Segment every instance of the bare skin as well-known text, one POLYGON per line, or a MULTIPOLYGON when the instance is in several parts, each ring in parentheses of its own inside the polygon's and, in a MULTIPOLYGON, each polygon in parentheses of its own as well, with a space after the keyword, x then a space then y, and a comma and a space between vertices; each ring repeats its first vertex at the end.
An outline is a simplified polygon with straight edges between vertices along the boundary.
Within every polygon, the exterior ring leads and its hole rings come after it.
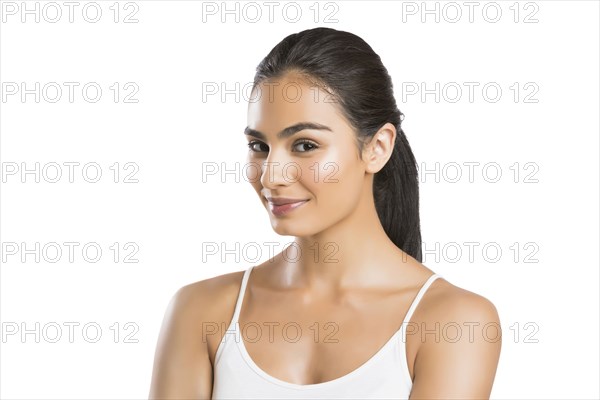
MULTIPOLYGON (((254 268, 250 276, 239 319, 241 329, 251 322, 263 328, 257 341, 254 337, 257 330, 248 329, 253 341, 244 340, 244 346, 259 368, 278 379, 297 384, 312 384, 330 381, 350 373, 372 357, 399 328, 414 297, 433 271, 402 251, 387 237, 376 214, 372 192, 373 175, 383 167, 391 155, 396 131, 392 124, 385 124, 364 149, 362 161, 358 156, 351 128, 334 104, 324 101, 327 93, 320 91, 319 101, 315 101, 314 92, 292 73, 274 82, 281 85, 291 82, 302 85, 304 95, 297 102, 289 102, 278 89, 269 96, 267 87, 260 100, 248 106, 248 128, 264 133, 262 138, 247 136, 249 142, 260 141, 249 152, 248 161, 260 166, 260 176, 252 184, 269 215, 273 229, 279 234, 293 236, 302 256, 292 261, 284 259, 281 253, 254 268), (285 216, 275 216, 264 196, 309 199, 307 203, 285 216), (326 126, 331 130, 304 129, 286 138, 277 137, 277 132, 296 123, 309 121, 326 126), (280 328, 288 322, 299 324, 302 334, 297 342, 286 340, 280 328), (324 180, 333 171, 325 162, 336 163, 335 182, 324 180), (309 151, 298 139, 306 139, 318 146, 309 151), (278 322, 270 339, 268 324, 278 322), (315 179, 315 161, 321 174, 315 179), (282 167, 291 163, 297 167, 286 170, 282 167)), ((489 398, 500 354, 501 342, 497 337, 500 323, 496 307, 484 297, 455 286, 443 279, 437 279, 430 287, 414 312, 407 333, 406 347, 408 367, 413 383, 410 399, 489 398), (421 336, 422 328, 439 333, 421 336)), ((210 398, 212 393, 213 367, 216 352, 232 317, 243 273, 239 271, 200 281, 183 287, 175 294, 166 313, 156 352, 150 395, 152 399, 210 398)))

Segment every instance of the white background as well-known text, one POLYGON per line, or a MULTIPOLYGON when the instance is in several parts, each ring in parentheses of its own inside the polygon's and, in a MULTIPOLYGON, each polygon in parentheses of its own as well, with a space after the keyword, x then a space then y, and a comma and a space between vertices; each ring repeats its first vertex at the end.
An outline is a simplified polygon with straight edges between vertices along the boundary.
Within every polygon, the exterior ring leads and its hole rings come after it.
MULTIPOLYGON (((58 1, 63 18, 51 24, 57 10, 39 1, 40 21, 32 14, 21 21, 22 4, 2 2, 0 79, 3 84, 0 117, 2 171, 1 202, 1 318, 2 322, 0 398, 147 399, 157 337, 168 300, 181 285, 246 268, 270 258, 265 242, 278 242, 277 252, 294 238, 274 234, 267 213, 241 171, 247 150, 244 134, 247 103, 241 88, 252 81, 257 64, 285 35, 324 25, 358 34, 374 48, 391 74, 407 137, 422 169, 440 169, 421 178, 421 216, 426 265, 456 285, 484 296, 496 304, 502 323, 503 347, 491 398, 500 399, 598 399, 598 297, 599 3, 594 1, 478 2, 471 23, 465 3, 437 3, 439 23, 434 12, 422 22, 423 3, 345 1, 329 3, 297 2, 301 17, 294 23, 294 7, 282 16, 283 1, 276 8, 271 22, 264 2, 251 9, 238 2, 238 11, 221 22, 222 2, 203 4, 217 9, 215 16, 203 11, 201 1, 155 1, 119 2, 118 23, 114 23, 114 1, 96 3, 103 13, 96 24, 83 19, 81 1, 69 23, 68 8, 58 1), (64 90, 56 104, 51 86, 37 103, 33 95, 8 94, 12 82, 30 89, 55 82, 64 90), (88 183, 82 175, 82 165, 96 162, 103 173, 98 183, 88 183), (94 81, 104 90, 98 102, 85 101, 80 88, 94 81), (86 243, 99 244, 103 256, 95 263, 84 260, 81 249, 86 243), (228 169, 239 166, 237 174, 202 176, 206 167, 223 162, 228 169), (433 89, 438 82, 440 98, 406 92, 415 85, 433 89), (204 96, 208 82, 237 94, 204 96), (137 84, 136 103, 124 103, 128 81, 137 84), (40 182, 31 174, 21 177, 21 166, 31 169, 40 164, 40 182), (59 243, 64 254, 53 264, 51 242, 59 243), (64 82, 78 82, 72 104, 64 82), (72 264, 64 242, 78 242, 72 264), (71 184, 65 162, 79 163, 71 184), (214 242, 222 251, 210 256, 202 246, 214 242), (63 179, 51 184, 56 171, 53 162, 62 166, 63 179), (137 263, 124 262, 133 242, 137 263), (465 82, 477 82, 472 103, 465 82), (478 242, 472 260, 465 242, 478 242), (121 89, 115 104, 111 87, 116 81, 121 89), (479 163, 470 183, 468 162, 479 163), (135 183, 123 182, 136 165, 135 183), (102 336, 94 344, 94 325, 102 328, 102 336), (37 242, 49 252, 31 252, 37 242), (70 343, 68 323, 77 324, 70 343), (119 163, 120 174, 114 183, 114 164, 119 163), (258 8, 263 13, 258 22, 251 22, 258 8), (123 23, 131 12, 138 23, 123 23), (249 252, 223 252, 236 246, 249 252), (454 103, 456 85, 464 90, 454 103), (495 103, 493 87, 503 91, 495 103), (58 325, 63 335, 53 343, 58 325), (452 183, 460 165, 462 177, 452 183), (481 87, 492 86, 485 98, 481 87), (498 7, 503 14, 493 23, 498 7), (463 16, 452 23, 458 9, 463 16), (492 183, 499 167, 502 176, 492 183), (495 247, 503 251, 496 261, 495 247), (114 242, 120 250, 115 261, 114 242), (82 326, 91 326, 84 336, 82 326)), ((95 18, 93 5, 87 7, 87 18, 95 18)))

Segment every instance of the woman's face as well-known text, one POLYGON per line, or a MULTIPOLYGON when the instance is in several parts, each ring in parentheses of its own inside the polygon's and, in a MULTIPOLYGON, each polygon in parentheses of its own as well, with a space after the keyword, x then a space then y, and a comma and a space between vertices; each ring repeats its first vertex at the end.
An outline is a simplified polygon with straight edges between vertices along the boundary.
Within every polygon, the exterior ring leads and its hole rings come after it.
POLYGON ((246 137, 249 144, 247 175, 268 212, 273 229, 279 234, 302 237, 316 234, 333 225, 352 213, 358 205, 364 190, 372 190, 366 177, 364 164, 359 158, 353 130, 338 110, 327 93, 302 81, 297 75, 288 74, 280 79, 262 82, 253 92, 254 99, 250 103, 248 109, 248 127, 246 137), (307 201, 301 205, 286 212, 285 207, 276 207, 266 199, 282 197, 307 201), (299 124, 314 124, 299 128, 299 124))

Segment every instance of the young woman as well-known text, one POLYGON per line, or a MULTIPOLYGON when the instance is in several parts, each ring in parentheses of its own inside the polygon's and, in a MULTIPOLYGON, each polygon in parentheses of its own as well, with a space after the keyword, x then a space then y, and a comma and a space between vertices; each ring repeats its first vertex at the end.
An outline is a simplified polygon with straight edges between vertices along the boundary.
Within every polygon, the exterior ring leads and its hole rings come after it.
POLYGON ((277 234, 295 237, 292 248, 257 266, 186 285, 175 294, 166 313, 156 352, 150 398, 317 398, 474 399, 489 398, 501 350, 500 322, 495 306, 486 298, 453 285, 422 264, 417 164, 401 125, 402 117, 394 98, 391 78, 379 57, 366 42, 354 34, 328 28, 314 28, 290 35, 274 47, 257 68, 245 132, 249 148, 247 161, 259 172, 252 184, 277 234))

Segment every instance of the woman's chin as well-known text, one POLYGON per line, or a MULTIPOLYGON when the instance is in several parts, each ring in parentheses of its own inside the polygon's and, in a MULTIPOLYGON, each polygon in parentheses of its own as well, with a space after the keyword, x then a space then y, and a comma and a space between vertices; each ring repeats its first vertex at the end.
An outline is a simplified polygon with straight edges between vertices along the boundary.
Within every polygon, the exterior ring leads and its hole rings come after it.
POLYGON ((300 224, 296 221, 287 221, 277 220, 272 222, 272 229, 278 234, 284 236, 298 236, 296 237, 307 236, 313 234, 314 229, 309 230, 304 224, 300 224))

